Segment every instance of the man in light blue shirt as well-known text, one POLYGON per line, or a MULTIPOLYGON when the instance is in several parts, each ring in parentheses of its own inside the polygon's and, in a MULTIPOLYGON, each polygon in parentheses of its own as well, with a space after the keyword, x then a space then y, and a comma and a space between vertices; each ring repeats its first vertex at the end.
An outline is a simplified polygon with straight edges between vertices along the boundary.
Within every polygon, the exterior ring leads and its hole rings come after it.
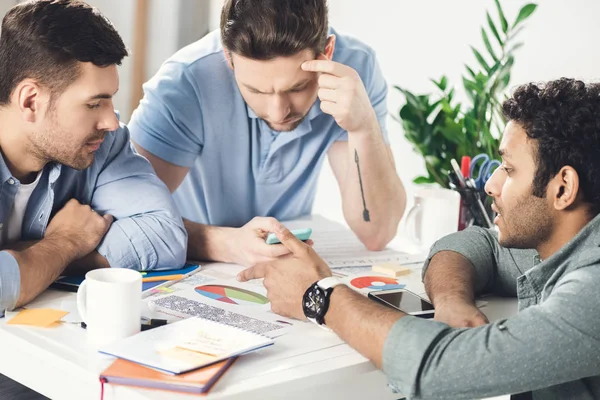
POLYGON ((372 49, 357 40, 328 28, 326 1, 274 0, 242 1, 228 0, 223 6, 220 32, 213 32, 174 55, 144 87, 145 96, 130 123, 132 138, 140 152, 150 160, 159 176, 173 192, 189 233, 188 258, 209 259, 250 265, 289 253, 283 245, 265 245, 264 236, 279 221, 311 214, 320 168, 327 155, 338 182, 346 221, 366 247, 374 250, 381 249, 394 237, 405 206, 405 192, 396 172, 385 125, 387 88, 372 49))
POLYGON ((111 101, 119 86, 117 66, 127 54, 124 44, 112 25, 95 9, 82 2, 41 0, 19 4, 10 10, 3 19, 0 42, 0 178, 0 312, 26 304, 47 288, 67 268, 80 272, 85 268, 118 267, 142 270, 180 267, 185 261, 186 233, 175 205, 166 187, 153 173, 151 165, 132 149, 127 128, 119 123, 111 101))

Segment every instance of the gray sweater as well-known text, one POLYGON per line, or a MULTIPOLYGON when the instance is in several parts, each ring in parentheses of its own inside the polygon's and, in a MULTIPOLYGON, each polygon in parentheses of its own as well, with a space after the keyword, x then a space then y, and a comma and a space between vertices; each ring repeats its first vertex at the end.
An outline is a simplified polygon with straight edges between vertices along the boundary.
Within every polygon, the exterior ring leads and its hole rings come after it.
POLYGON ((475 270, 477 293, 492 293, 518 297, 519 311, 515 316, 475 328, 456 329, 439 322, 409 316, 399 319, 388 335, 384 348, 383 369, 392 384, 410 399, 472 399, 532 391, 533 400, 567 400, 600 399, 600 216, 597 216, 568 243, 547 260, 541 261, 534 250, 507 249, 499 245, 495 231, 473 228, 445 237, 433 246, 424 268, 425 271, 432 256, 441 251, 449 250, 460 253, 470 260, 475 270))

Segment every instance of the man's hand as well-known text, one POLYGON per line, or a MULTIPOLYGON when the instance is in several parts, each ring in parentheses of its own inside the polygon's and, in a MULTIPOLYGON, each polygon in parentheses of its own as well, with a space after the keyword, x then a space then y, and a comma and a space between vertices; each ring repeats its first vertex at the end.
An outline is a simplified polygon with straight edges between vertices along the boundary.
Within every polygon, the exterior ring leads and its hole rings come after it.
POLYGON ((476 327, 489 323, 487 318, 475 305, 461 300, 455 300, 450 299, 444 300, 436 301, 435 308, 435 320, 445 323, 455 328, 476 327))
POLYGON ((95 250, 98 245, 107 232, 113 221, 113 217, 108 214, 101 216, 94 212, 89 205, 82 205, 76 199, 71 199, 65 205, 54 217, 50 222, 45 233, 45 239, 51 239, 56 241, 65 245, 70 245, 73 250, 76 260, 95 250))
POLYGON ((275 218, 267 217, 256 217, 240 228, 230 228, 226 230, 226 242, 229 243, 228 250, 229 254, 226 261, 250 267, 262 262, 270 261, 289 254, 290 252, 283 244, 266 244, 265 240, 269 232, 275 232, 281 225, 275 218))
POLYGON ((376 115, 361 78, 355 70, 348 66, 329 60, 322 54, 317 60, 307 61, 302 64, 302 70, 320 73, 318 80, 319 89, 318 96, 321 101, 320 107, 323 112, 332 115, 340 127, 349 132, 370 131, 379 126, 376 115))
POLYGON ((280 225, 275 231, 279 239, 292 255, 276 260, 258 264, 241 272, 238 276, 238 280, 245 281, 253 279, 264 278, 264 285, 267 290, 267 296, 270 301, 272 311, 278 314, 298 319, 305 319, 302 304, 302 298, 306 290, 315 282, 331 275, 331 271, 327 265, 310 246, 300 241, 287 229, 280 225))

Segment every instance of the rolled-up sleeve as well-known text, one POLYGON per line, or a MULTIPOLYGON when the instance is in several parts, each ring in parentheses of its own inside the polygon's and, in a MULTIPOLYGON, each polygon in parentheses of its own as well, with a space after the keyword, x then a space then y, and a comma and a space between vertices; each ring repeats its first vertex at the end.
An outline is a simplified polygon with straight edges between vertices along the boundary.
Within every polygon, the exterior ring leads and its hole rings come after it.
POLYGON ((599 284, 600 266, 596 265, 569 273, 555 289, 544 303, 526 309, 513 317, 476 328, 455 329, 439 322, 420 319, 408 316, 399 320, 388 333, 384 347, 383 369, 391 383, 410 399, 466 399, 481 398, 540 389, 596 375, 600 369, 600 335, 597 329, 600 324, 600 314, 589 308, 599 297, 597 290, 599 284))
POLYGON ((4 310, 12 310, 15 306, 18 300, 20 293, 20 271, 19 266, 15 258, 11 254, 6 251, 0 251, 0 318, 4 315, 4 310))
POLYGON ((472 227, 463 231, 451 234, 437 241, 432 247, 423 268, 423 277, 425 276, 431 260, 436 254, 442 251, 452 251, 462 255, 470 261, 474 269, 476 278, 476 285, 475 290, 476 294, 487 293, 516 296, 516 278, 534 265, 534 258, 538 253, 533 249, 508 249, 499 244, 497 234, 494 230, 477 227, 472 227))
POLYGON ((111 266, 143 270, 180 268, 186 261, 187 236, 182 220, 170 193, 165 185, 155 174, 149 162, 143 157, 135 153, 130 142, 127 128, 123 125, 118 131, 111 133, 116 135, 105 163, 98 176, 91 203, 96 211, 113 215, 116 219, 97 249, 99 253, 107 259, 111 266))

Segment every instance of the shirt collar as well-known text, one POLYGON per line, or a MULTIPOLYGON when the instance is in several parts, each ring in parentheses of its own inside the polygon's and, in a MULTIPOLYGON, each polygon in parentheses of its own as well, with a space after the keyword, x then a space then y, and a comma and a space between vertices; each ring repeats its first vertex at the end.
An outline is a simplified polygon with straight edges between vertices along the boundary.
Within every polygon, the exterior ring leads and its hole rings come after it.
POLYGON ((600 246, 600 213, 586 225, 568 242, 554 254, 543 261, 537 256, 534 260, 534 267, 525 273, 532 281, 539 290, 549 281, 586 265, 590 265, 592 258, 598 258, 599 253, 596 249, 600 246))
MULTIPOLYGON (((41 175, 43 175, 46 170, 50 170, 49 183, 54 183, 59 177, 63 166, 59 163, 48 163, 44 168, 41 175)), ((3 154, 0 154, 0 182, 5 183, 11 179, 15 179, 6 164, 3 154)))
POLYGON ((12 178, 12 175, 5 162, 3 154, 0 154, 0 179, 2 183, 4 183, 8 181, 8 180, 12 178))

